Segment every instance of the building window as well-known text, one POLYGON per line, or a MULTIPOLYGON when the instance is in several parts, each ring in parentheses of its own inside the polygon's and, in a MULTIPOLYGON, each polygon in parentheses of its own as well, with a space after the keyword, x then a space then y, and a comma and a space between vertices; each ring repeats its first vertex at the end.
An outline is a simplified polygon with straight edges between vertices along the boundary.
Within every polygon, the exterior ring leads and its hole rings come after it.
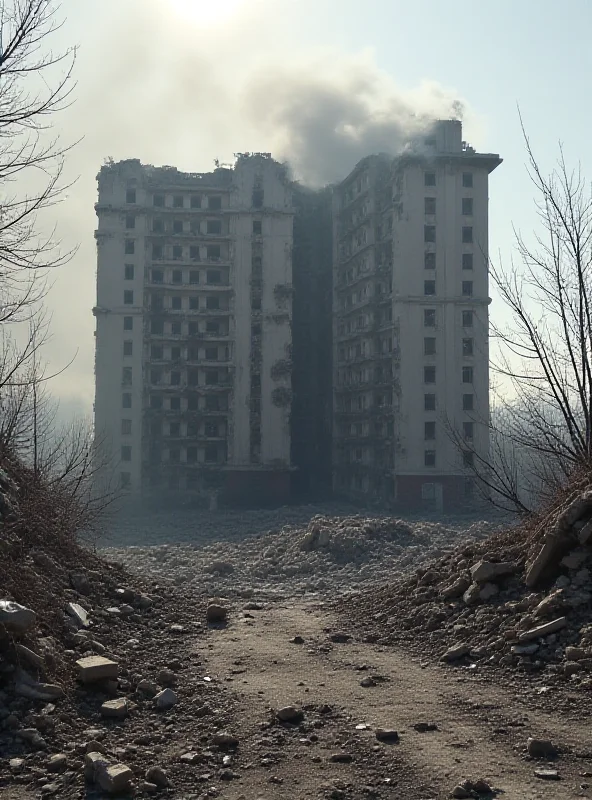
POLYGON ((125 264, 124 271, 124 279, 127 280, 133 280, 134 278, 134 265, 132 264, 125 264))
POLYGON ((429 243, 434 243, 436 240, 436 227, 432 225, 424 225, 424 242, 429 243))
POLYGON ((122 396, 122 408, 126 409, 130 409, 132 406, 132 397, 131 393, 123 393, 122 396))
MULTIPOLYGON (((465 216, 473 216, 473 198, 462 198, 462 214, 465 216)), ((471 240, 472 242, 472 237, 471 240)))
POLYGON ((252 203, 253 207, 258 208, 262 208, 264 201, 264 189, 254 189, 252 193, 252 203))
POLYGON ((220 245, 208 245, 206 249, 206 254, 208 259, 213 260, 219 260, 221 256, 221 249, 220 245))
POLYGON ((172 275, 172 283, 175 284, 182 284, 183 279, 183 275, 182 270, 173 270, 172 275))
POLYGON ((218 449, 217 445, 207 445, 205 448, 205 463, 216 463, 218 460, 218 449))
POLYGON ((199 195, 191 195, 190 200, 190 207, 193 209, 201 208, 201 196, 199 195))
POLYGON ((207 224, 206 229, 207 234, 222 234, 222 222, 219 220, 207 220, 207 224))
POLYGON ((218 428, 218 424, 213 422, 205 422, 205 435, 209 437, 218 437, 219 435, 218 428))
POLYGON ((162 295, 152 293, 150 296, 150 307, 152 311, 162 311, 164 308, 164 296, 162 295))
POLYGON ((163 258, 163 249, 162 245, 159 245, 153 244, 152 249, 152 259, 155 260, 162 260, 163 258))
POLYGON ((462 343, 462 353, 464 357, 473 356, 473 338, 463 338, 462 343))
POLYGON ((219 322, 215 321, 208 321, 206 324, 206 332, 209 333, 219 334, 220 332, 220 326, 219 322))
POLYGON ((436 294, 436 284, 435 280, 425 280, 424 283, 424 295, 431 296, 436 294))
POLYGON ((133 215, 128 215, 126 216, 125 225, 126 229, 134 229, 135 227, 135 216, 133 215))
POLYGON ((462 382, 466 384, 473 384, 473 366, 462 366, 462 382))
POLYGON ((426 252, 424 255, 424 269, 436 269, 436 254, 432 252, 426 252))
POLYGON ((467 441, 472 441, 474 436, 474 423, 469 421, 470 422, 463 422, 463 436, 467 441))
POLYGON ((462 284, 462 295, 465 296, 472 296, 473 294, 473 282, 471 281, 463 281, 462 284))
POLYGON ((218 194, 213 196, 208 196, 208 208, 212 210, 220 210, 222 206, 222 198, 218 194))
POLYGON ((173 233, 176 234, 182 234, 183 232, 184 225, 182 220, 174 220, 173 223, 173 233))
POLYGON ((129 316, 125 316, 123 319, 123 330, 126 331, 133 330, 133 317, 129 316))
POLYGON ((436 327, 436 309, 424 309, 424 327, 436 327))
POLYGON ((152 385, 156 385, 160 384, 162 377, 162 369, 150 369, 150 382, 152 385))
POLYGON ((151 347, 151 358, 155 360, 163 360, 163 347, 160 345, 156 345, 152 344, 151 347))
POLYGON ((187 462, 190 463, 196 463, 197 461, 197 447, 188 447, 186 452, 187 462))
POLYGON ((215 346, 211 348, 206 348, 205 352, 205 356, 206 360, 211 361, 217 361, 218 359, 218 350, 215 346))
POLYGON ((464 253, 462 256, 462 270, 473 270, 473 253, 464 253))
POLYGON ((181 348, 177 346, 171 348, 171 360, 175 361, 180 359, 181 357, 181 348))
POLYGON ((205 401, 205 410, 210 412, 214 412, 219 411, 221 406, 220 401, 218 397, 214 395, 207 395, 205 401))
POLYGON ((180 463, 180 450, 178 449, 172 449, 170 450, 169 451, 169 462, 172 463, 180 463))
POLYGON ((435 421, 426 421, 424 424, 424 438, 426 441, 431 440, 435 440, 436 436, 436 425, 435 421))
POLYGON ((173 198, 173 207, 176 208, 183 208, 184 206, 184 197, 181 195, 175 195, 173 198))
POLYGON ((463 463, 463 467, 467 468, 468 467, 472 467, 474 464, 474 455, 473 451, 466 450, 462 452, 463 463))
POLYGON ((122 384, 128 386, 132 384, 132 368, 127 366, 122 368, 122 384))
POLYGON ((175 437, 179 437, 181 432, 180 427, 180 423, 178 422, 172 422, 169 426, 169 432, 170 436, 175 437))
POLYGON ((182 308, 182 298, 179 296, 173 296, 171 302, 171 306, 172 310, 181 310, 182 308))
POLYGON ((261 310, 262 306, 262 302, 260 297, 253 297, 251 301, 251 304, 252 310, 257 310, 255 311, 261 310))
POLYGON ((134 254, 135 252, 135 241, 131 239, 126 239, 125 242, 125 246, 124 250, 126 255, 134 254))
POLYGON ((470 226, 462 226, 462 242, 466 244, 473 243, 473 228, 470 226))
POLYGON ((436 354, 436 337, 424 337, 424 356, 432 356, 436 354))
POLYGON ((424 366, 424 383, 431 384, 435 383, 436 379, 436 366, 424 366))
POLYGON ((473 327, 473 310, 466 310, 462 312, 462 326, 466 328, 473 327))
POLYGON ((170 373, 170 385, 173 385, 177 386, 181 384, 181 373, 177 371, 174 371, 170 373))
POLYGON ((162 409, 163 405, 163 399, 161 395, 150 395, 150 407, 153 409, 158 410, 162 409))
POLYGON ((131 484, 131 473, 127 472, 120 472, 120 488, 125 489, 130 488, 131 484))
POLYGON ((163 233, 164 231, 164 223, 163 219, 159 218, 155 218, 152 222, 152 231, 156 233, 163 233))
POLYGON ((123 355, 126 356, 132 356, 133 352, 133 344, 132 340, 124 340, 123 345, 123 355))
POLYGON ((199 326, 197 322, 189 322, 188 327, 188 335, 191 336, 197 336, 199 333, 199 326))
POLYGON ((162 270, 155 270, 153 269, 151 273, 152 277, 152 282, 158 284, 163 284, 164 274, 162 270))
POLYGON ((435 186, 436 184, 436 174, 433 172, 428 172, 424 173, 424 185, 427 186, 435 186))
POLYGON ((178 245, 174 245, 172 249, 173 253, 173 259, 176 260, 181 260, 183 255, 183 250, 182 246, 178 245))
POLYGON ((165 205, 165 196, 162 194, 157 194, 153 195, 153 205, 156 207, 164 207, 165 205))
POLYGON ((190 246, 190 259, 193 260, 198 261, 200 256, 200 251, 199 246, 190 246))
POLYGON ((133 290, 124 290, 123 297, 124 295, 124 304, 127 305, 133 305, 134 299, 134 295, 133 290))
POLYGON ((206 299, 206 309, 211 310, 217 310, 220 308, 220 304, 219 297, 215 296, 207 296, 206 299))
POLYGON ((473 411, 474 407, 474 398, 473 394, 463 394, 463 411, 473 411))
POLYGON ((127 189, 126 194, 126 203, 131 204, 135 204, 136 202, 136 190, 134 189, 127 189))
POLYGON ((424 450, 424 466, 429 467, 436 467, 436 450, 424 450))
POLYGON ((434 411, 436 408, 436 395, 432 393, 425 393, 424 396, 424 411, 434 411))
POLYGON ((151 333, 157 335, 162 335, 164 332, 164 324, 162 320, 151 320, 150 327, 151 333))
POLYGON ((170 410, 176 411, 180 411, 181 407, 181 402, 180 397, 171 397, 170 400, 170 410))
POLYGON ((219 383, 217 370, 216 372, 211 370, 206 372, 205 381, 206 385, 216 385, 219 383))
POLYGON ((253 235, 261 235, 262 233, 262 221, 254 220, 253 222, 252 229, 253 235))
POLYGON ((206 281, 209 284, 221 284, 221 272, 218 270, 207 270, 206 281))
POLYGON ((189 274, 189 283, 193 285, 199 284, 200 280, 200 274, 198 270, 192 270, 189 274))
POLYGON ((121 447, 121 461, 131 461, 131 446, 127 445, 125 445, 121 447))
POLYGON ((464 172, 462 175, 462 184, 464 188, 472 188, 473 186, 473 174, 469 172, 464 172))
POLYGON ((426 215, 435 215, 436 211, 436 198, 432 197, 424 197, 424 210, 426 215))
POLYGON ((189 302, 189 309, 192 310, 199 310, 199 297, 195 296, 194 297, 190 297, 189 302))

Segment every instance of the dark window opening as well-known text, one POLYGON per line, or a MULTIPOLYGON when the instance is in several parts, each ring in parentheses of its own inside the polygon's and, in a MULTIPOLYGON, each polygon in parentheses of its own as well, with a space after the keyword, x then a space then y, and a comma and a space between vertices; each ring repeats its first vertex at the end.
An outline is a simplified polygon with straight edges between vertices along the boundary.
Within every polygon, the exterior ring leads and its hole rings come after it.
POLYGON ((424 410, 428 411, 432 411, 436 409, 436 394, 428 393, 424 395, 424 410))
POLYGON ((470 226, 463 226, 462 231, 462 242, 467 244, 473 242, 473 228, 470 226))
POLYGON ((130 409, 132 406, 132 397, 131 393, 126 393, 122 394, 122 407, 125 409, 130 409))
POLYGON ((474 174, 466 172, 462 174, 462 184, 464 188, 472 188, 473 186, 473 175, 474 174))
POLYGON ((473 253, 464 253, 462 256, 462 270, 473 270, 473 253))
POLYGON ((463 281, 462 284, 462 295, 465 296, 472 296, 473 294, 473 282, 471 281, 463 281))
POLYGON ((133 317, 127 316, 125 316, 123 322, 123 329, 127 331, 128 330, 133 330, 133 317))
POLYGON ((424 355, 428 356, 432 356, 436 354, 436 337, 424 337, 424 355))
POLYGON ((155 194, 153 197, 153 205, 156 207, 164 207, 165 205, 165 196, 161 194, 155 194))
POLYGON ((424 450, 424 466, 429 467, 435 467, 436 463, 436 450, 424 450))
POLYGON ((222 222, 219 220, 208 220, 206 230, 207 234, 222 234, 222 222))
POLYGON ((201 208, 201 196, 199 195, 191 195, 190 202, 190 207, 193 209, 201 208))
POLYGON ((173 223, 173 233, 178 234, 182 234, 183 232, 184 225, 182 220, 174 220, 173 223))
POLYGON ((181 310, 182 308, 182 298, 179 296, 174 296, 171 301, 171 306, 172 310, 181 310))
POLYGON ((473 356, 473 338, 463 338, 462 343, 462 352, 463 356, 467 357, 469 356, 473 356))
POLYGON ((208 208, 212 210, 220 210, 222 207, 222 200, 221 196, 208 196, 208 208))
POLYGON ((135 216, 133 215, 127 215, 125 225, 126 229, 135 229, 135 216))
POLYGON ((174 411, 179 411, 181 408, 181 401, 179 397, 171 397, 170 400, 170 409, 174 411))
POLYGON ((172 249, 173 253, 173 259, 176 260, 181 260, 183 256, 183 250, 182 246, 178 245, 174 245, 172 249))
POLYGON ((219 297, 215 296, 207 296, 206 299, 206 309, 211 310, 218 310, 220 307, 220 302, 219 297))
POLYGON ((436 239, 436 227, 432 225, 425 225, 424 228, 424 242, 429 243, 435 243, 436 239))
POLYGON ((424 173, 424 185, 427 186, 435 186, 436 184, 436 174, 432 172, 428 172, 424 173))
POLYGON ((462 198, 462 214, 465 216, 473 216, 473 198, 462 198))
POLYGON ((125 340, 123 343, 123 355, 126 356, 132 356, 133 352, 133 342, 130 340, 125 340))
POLYGON ((473 411, 474 405, 474 398, 473 394, 463 394, 463 411, 473 411))
POLYGON ((424 269, 436 269, 436 254, 431 252, 426 252, 424 255, 424 269))
POLYGON ((472 384, 474 375, 472 366, 466 366, 462 368, 462 382, 466 384, 472 384))
POLYGON ((125 242, 125 254, 129 255, 135 253, 135 241, 128 238, 125 242))
POLYGON ((126 203, 130 204, 134 204, 137 202, 136 199, 136 190, 134 189, 127 189, 126 194, 126 203))
POLYGON ((255 235, 261 235, 262 233, 262 221, 260 221, 254 220, 252 228, 254 236, 255 235))
POLYGON ((426 215, 434 215, 436 212, 436 198, 432 197, 425 197, 424 200, 424 210, 426 215))
POLYGON ((427 442, 427 440, 435 440, 436 436, 436 425, 435 421, 428 421, 424 423, 424 438, 427 442))
POLYGON ((436 379, 436 366, 424 366, 424 383, 428 384, 435 383, 436 379))
POLYGON ((436 284, 435 280, 425 280, 424 283, 424 295, 431 296, 436 294, 436 284))
POLYGON ((221 272, 218 270, 207 270, 207 284, 221 284, 221 272))
POLYGON ((436 309, 424 309, 424 327, 436 327, 436 309))
POLYGON ((173 270, 172 275, 172 283, 175 284, 181 284, 183 280, 183 274, 181 270, 173 270))
POLYGON ((189 274, 189 283, 194 285, 199 284, 200 273, 196 270, 192 270, 189 274))
POLYGON ((134 265, 132 264, 126 264, 124 268, 124 279, 127 280, 133 280, 134 278, 134 265))
POLYGON ((264 193, 263 189, 254 189, 252 195, 252 203, 253 207, 258 208, 262 208, 264 201, 264 193))
POLYGON ((183 208, 184 206, 184 197, 181 195, 175 195, 173 198, 173 207, 176 208, 183 208))

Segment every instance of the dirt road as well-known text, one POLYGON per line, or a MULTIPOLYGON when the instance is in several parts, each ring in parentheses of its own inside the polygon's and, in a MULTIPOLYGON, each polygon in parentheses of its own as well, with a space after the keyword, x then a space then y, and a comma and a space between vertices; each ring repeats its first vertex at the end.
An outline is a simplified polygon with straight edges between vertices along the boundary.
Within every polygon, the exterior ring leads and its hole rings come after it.
POLYGON ((209 635, 202 656, 212 674, 239 693, 239 708, 235 728, 241 741, 240 777, 221 794, 230 800, 315 798, 401 798, 419 800, 449 797, 455 786, 465 779, 486 780, 502 797, 523 799, 592 797, 592 723, 566 719, 564 715, 532 710, 520 695, 499 685, 484 684, 466 670, 424 665, 403 653, 354 641, 334 643, 330 637, 343 628, 325 610, 301 604, 282 604, 235 614, 230 625, 209 635), (270 724, 270 709, 294 705, 326 712, 315 724, 314 733, 270 724), (560 750, 560 757, 552 764, 528 759, 525 748, 528 737, 549 738, 560 750), (400 742, 388 746, 377 741, 376 728, 396 728, 400 742), (537 778, 535 769, 556 770, 559 780, 537 778), (360 682, 370 677, 371 686, 363 687, 360 682), (293 643, 294 637, 302 637, 304 643, 293 643))

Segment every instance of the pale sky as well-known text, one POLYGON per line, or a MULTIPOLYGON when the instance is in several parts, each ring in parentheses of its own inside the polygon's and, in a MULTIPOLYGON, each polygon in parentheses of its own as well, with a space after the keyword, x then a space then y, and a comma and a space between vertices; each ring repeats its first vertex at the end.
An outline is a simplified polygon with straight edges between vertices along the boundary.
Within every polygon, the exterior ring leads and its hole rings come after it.
POLYGON ((95 272, 95 177, 105 157, 136 158, 148 163, 173 165, 192 171, 211 170, 214 158, 231 162, 234 151, 269 150, 277 157, 291 157, 302 177, 336 170, 335 157, 347 162, 349 152, 336 150, 334 129, 349 125, 370 142, 378 141, 363 119, 366 108, 381 118, 392 114, 406 120, 410 112, 443 114, 457 98, 465 104, 464 135, 481 152, 498 152, 505 161, 492 176, 490 187, 490 254, 511 255, 512 223, 528 232, 536 223, 517 114, 519 104, 535 150, 545 167, 551 167, 561 139, 569 162, 581 160, 586 174, 592 174, 588 151, 592 112, 589 101, 589 83, 592 72, 592 4, 583 0, 569 0, 561 4, 547 0, 481 0, 477 3, 452 3, 439 0, 232 0, 62 0, 61 14, 67 21, 52 43, 55 50, 65 45, 78 44, 76 102, 55 121, 67 141, 85 137, 68 159, 67 174, 79 179, 62 205, 48 212, 48 222, 55 222, 66 247, 80 245, 74 261, 56 273, 48 304, 53 315, 52 339, 45 351, 51 368, 59 368, 76 356, 73 365, 53 382, 52 391, 61 399, 63 412, 90 412, 93 399, 95 272))

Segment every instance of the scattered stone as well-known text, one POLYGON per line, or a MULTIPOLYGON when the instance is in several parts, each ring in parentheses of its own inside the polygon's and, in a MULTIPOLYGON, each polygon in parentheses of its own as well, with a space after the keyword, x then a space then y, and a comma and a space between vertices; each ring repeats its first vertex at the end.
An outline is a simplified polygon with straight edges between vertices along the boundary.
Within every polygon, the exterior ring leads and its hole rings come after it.
POLYGON ((224 748, 235 748, 239 746, 239 741, 237 737, 227 732, 219 732, 214 735, 213 740, 213 744, 219 747, 224 748))
POLYGON ((21 758, 12 758, 9 762, 9 767, 11 772, 15 774, 21 773, 24 768, 25 764, 25 759, 21 758))
POLYGON ((423 733, 427 732, 431 732, 439 730, 437 724, 430 723, 420 722, 422 723, 417 723, 412 727, 418 732, 423 733))
POLYGON ((89 656, 76 661, 79 671, 79 678, 83 683, 88 684, 110 679, 117 678, 119 669, 118 664, 111 660, 102 656, 89 656))
POLYGON ((481 589, 479 593, 479 599, 486 602, 494 597, 499 594, 499 590, 498 586, 493 583, 485 583, 481 589))
POLYGON ((529 656, 535 654, 539 649, 539 645, 535 643, 532 644, 516 645, 511 646, 511 653, 515 655, 522 656, 529 656))
POLYGON ((36 615, 34 611, 11 600, 0 600, 0 624, 7 628, 7 629, 16 633, 24 633, 36 624, 36 615))
POLYGON ((24 645, 20 643, 16 643, 15 647, 15 651, 18 657, 28 662, 28 664, 38 670, 43 670, 45 666, 44 659, 24 645))
POLYGON ((129 767, 120 763, 110 765, 106 764, 102 764, 98 766, 95 772, 95 779, 98 784, 103 790, 110 794, 117 794, 129 789, 133 779, 133 772, 129 767))
POLYGON ((556 770, 541 768, 536 768, 534 771, 535 778, 536 777, 543 780, 551 780, 555 781, 560 780, 560 775, 556 770))
POLYGON ((91 782, 95 782, 96 773, 99 767, 108 765, 109 762, 103 752, 96 751, 98 752, 87 752, 84 761, 84 776, 87 781, 91 782))
POLYGON ((85 628, 89 627, 88 612, 80 605, 76 603, 68 603, 66 610, 69 615, 76 623, 81 628, 85 628))
POLYGON ((63 753, 51 755, 46 769, 50 772, 60 772, 66 769, 68 762, 68 756, 63 753))
POLYGON ((122 719, 128 716, 129 712, 129 705, 126 698, 118 698, 113 700, 107 701, 102 704, 100 710, 102 716, 106 718, 115 718, 122 719))
POLYGON ((442 655, 440 660, 448 663, 453 662, 462 658, 469 654, 471 648, 465 643, 461 643, 451 647, 442 655))
POLYGON ((153 766, 148 769, 145 776, 147 781, 159 788, 166 788, 171 784, 165 772, 161 767, 153 766))
POLYGON ((177 694, 170 688, 166 688, 154 697, 157 707, 161 710, 168 710, 177 704, 178 700, 177 694))
POLYGON ((480 584, 476 583, 472 583, 463 595, 464 602, 468 605, 472 605, 476 603, 480 598, 481 588, 480 584))
POLYGON ((376 740, 387 743, 395 743, 399 741, 399 735, 397 731, 393 729, 389 729, 377 728, 375 732, 376 740))
POLYGON ((519 635, 519 640, 522 642, 528 641, 539 638, 545 637, 558 631, 565 627, 567 624, 567 618, 564 616, 550 622, 526 631, 519 635))
POLYGON ((442 599, 445 600, 454 599, 463 595, 469 587, 471 582, 464 576, 460 576, 449 586, 442 590, 441 595, 442 599))
POLYGON ((168 669, 162 669, 158 674, 157 679, 159 683, 163 686, 168 687, 173 686, 176 682, 176 675, 172 670, 168 669))
POLYGON ((531 737, 527 740, 527 753, 533 758, 554 758, 557 754, 557 750, 550 740, 539 739, 531 737))
POLYGON ((79 572, 74 572, 69 575, 70 584, 74 590, 80 594, 87 595, 91 593, 91 586, 88 578, 86 574, 79 572))
POLYGON ((368 688, 376 686, 376 681, 370 676, 366 676, 368 677, 363 678, 361 682, 360 681, 360 686, 365 687, 363 688, 368 688))
POLYGON ((341 632, 337 632, 331 634, 329 638, 331 642, 336 643, 345 643, 349 642, 353 637, 349 634, 341 632))
POLYGON ((217 603, 210 603, 207 608, 206 613, 206 619, 209 624, 221 624, 227 622, 228 612, 226 607, 217 603))
POLYGON ((294 724, 301 722, 304 717, 303 711, 293 706, 287 706, 279 709, 276 713, 278 720, 294 724))
POLYGON ((136 686, 136 690, 151 697, 153 697, 159 692, 157 684, 151 681, 146 679, 141 679, 136 686))
POLYGON ((329 760, 334 763, 350 763, 354 760, 351 754, 343 752, 339 752, 331 755, 329 760))
POLYGON ((495 563, 484 560, 479 560, 471 569, 471 575, 474 582, 484 584, 495 581, 495 580, 513 573, 516 571, 516 566, 510 562, 495 563))
POLYGON ((293 637, 290 641, 290 643, 300 645, 305 643, 305 641, 303 637, 298 635, 298 636, 293 637))

